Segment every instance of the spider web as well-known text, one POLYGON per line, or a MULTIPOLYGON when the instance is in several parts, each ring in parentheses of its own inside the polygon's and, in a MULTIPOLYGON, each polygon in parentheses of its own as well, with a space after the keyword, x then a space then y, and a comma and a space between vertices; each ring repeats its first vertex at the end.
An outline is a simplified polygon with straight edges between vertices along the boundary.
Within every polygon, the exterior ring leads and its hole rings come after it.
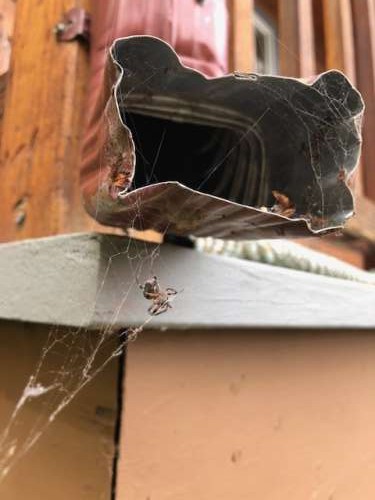
MULTIPOLYGON (((29 377, 5 427, 0 432, 0 484, 9 473, 39 440, 58 416, 70 403, 109 363, 123 355, 128 344, 135 341, 138 335, 149 325, 153 318, 147 311, 149 304, 143 296, 139 286, 147 279, 154 275, 153 269, 155 260, 159 257, 159 245, 129 239, 124 237, 121 249, 113 245, 113 253, 109 256, 105 270, 95 298, 95 307, 102 302, 106 282, 116 260, 126 258, 133 279, 124 282, 122 294, 119 298, 108 323, 97 331, 82 327, 70 329, 54 326, 50 330, 34 370, 29 377), (145 303, 144 319, 137 327, 119 329, 116 325, 118 317, 128 300, 129 294, 139 293, 139 300, 145 303), (20 425, 30 405, 37 410, 32 422, 27 418, 27 425, 20 425)), ((106 44, 107 52, 112 42, 112 38, 110 33, 106 44)), ((136 213, 141 216, 141 210, 136 200, 136 213)), ((111 26, 115 26, 115 16, 111 26)))

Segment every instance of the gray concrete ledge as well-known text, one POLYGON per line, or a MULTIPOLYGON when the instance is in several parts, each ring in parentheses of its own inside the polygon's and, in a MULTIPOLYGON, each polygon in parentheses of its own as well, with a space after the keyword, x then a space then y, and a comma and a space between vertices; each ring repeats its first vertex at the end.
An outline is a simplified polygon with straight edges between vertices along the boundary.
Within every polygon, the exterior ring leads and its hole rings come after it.
POLYGON ((112 325, 116 328, 141 324, 149 317, 147 311, 149 304, 144 298, 136 283, 137 274, 140 282, 156 274, 162 285, 182 290, 173 301, 173 309, 152 319, 148 326, 152 328, 291 328, 375 328, 375 286, 356 283, 227 257, 207 255, 189 249, 166 245, 160 247, 130 240, 124 237, 91 233, 67 235, 0 245, 0 318, 12 320, 90 328, 112 325))

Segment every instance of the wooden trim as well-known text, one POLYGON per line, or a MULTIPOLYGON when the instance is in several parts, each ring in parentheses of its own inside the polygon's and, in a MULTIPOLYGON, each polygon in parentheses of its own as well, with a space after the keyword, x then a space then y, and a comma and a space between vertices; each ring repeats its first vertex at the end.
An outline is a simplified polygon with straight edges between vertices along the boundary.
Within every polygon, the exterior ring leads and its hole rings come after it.
POLYGON ((323 14, 326 48, 326 63, 327 69, 338 69, 344 72, 354 84, 356 80, 356 75, 354 49, 354 44, 351 5, 350 0, 322 0, 323 4, 323 14))
POLYGON ((375 0, 352 0, 354 37, 356 57, 357 79, 357 85, 363 96, 366 107, 364 119, 363 136, 362 162, 363 176, 363 193, 375 201, 375 150, 373 144, 373 140, 375 132, 375 0))
MULTIPOLYGON (((367 24, 365 19, 359 20, 359 12, 363 15, 363 9, 371 7, 365 0, 322 0, 326 51, 326 69, 338 69, 344 72, 354 84, 360 80, 364 86, 363 80, 367 76, 363 76, 366 69, 366 65, 371 63, 362 52, 361 61, 355 57, 355 48, 358 56, 359 38, 361 38, 361 47, 367 44, 369 39, 359 32, 367 29, 362 26, 367 24)), ((364 196, 363 176, 367 179, 369 174, 365 171, 368 162, 368 155, 364 148, 363 153, 364 164, 361 164, 358 172, 362 175, 356 175, 355 183, 356 203, 356 216, 348 222, 345 229, 345 233, 351 236, 369 242, 371 246, 375 241, 375 205, 364 196)), ((374 131, 374 124, 368 128, 374 131)), ((368 129, 365 130, 366 137, 368 137, 368 129)))
POLYGON ((313 13, 312 0, 284 0, 278 2, 279 33, 280 43, 280 73, 286 76, 302 77, 306 77, 316 74, 316 68, 314 42, 314 36, 313 13))
POLYGON ((316 69, 317 75, 326 71, 325 39, 325 36, 323 20, 323 11, 322 0, 313 0, 313 12, 314 34, 314 40, 316 63, 316 69))
POLYGON ((12 49, 11 68, 4 111, 2 140, 0 153, 1 169, 0 200, 1 222, 1 240, 5 241, 60 233, 90 227, 81 202, 78 164, 80 152, 80 139, 82 131, 88 69, 88 53, 78 42, 58 43, 53 32, 54 27, 65 11, 73 7, 88 7, 88 0, 58 0, 41 2, 37 0, 19 0, 17 4, 14 43, 12 49))
POLYGON ((249 72, 254 71, 255 65, 255 45, 253 16, 254 8, 254 4, 253 0, 229 0, 230 26, 230 58, 229 56, 230 71, 236 71, 249 72))
MULTIPOLYGON (((375 301, 375 286, 233 258, 204 254, 198 251, 167 244, 158 247, 120 237, 87 233, 78 235, 37 239, 0 245, 0 299, 0 318, 12 320, 53 324, 94 329, 109 325, 114 329, 147 324, 147 328, 177 328, 181 329, 216 328, 322 328, 375 328, 373 308, 375 301), (142 282, 154 275, 158 276, 162 287, 174 287, 179 292, 174 298, 171 310, 154 317, 149 316, 147 310, 150 305, 137 286, 136 279, 142 282)), ((356 275, 372 281, 372 277, 359 271, 356 275)))

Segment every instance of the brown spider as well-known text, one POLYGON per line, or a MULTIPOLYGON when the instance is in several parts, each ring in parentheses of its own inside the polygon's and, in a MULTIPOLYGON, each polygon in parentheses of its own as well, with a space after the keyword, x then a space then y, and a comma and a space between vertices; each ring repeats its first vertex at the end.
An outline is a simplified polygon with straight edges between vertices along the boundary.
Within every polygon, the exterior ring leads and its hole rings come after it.
POLYGON ((172 307, 170 303, 170 297, 178 293, 175 289, 171 288, 167 288, 164 290, 161 289, 156 276, 146 281, 143 285, 138 285, 143 292, 143 296, 148 300, 152 300, 152 305, 148 309, 149 314, 154 316, 165 312, 172 307))

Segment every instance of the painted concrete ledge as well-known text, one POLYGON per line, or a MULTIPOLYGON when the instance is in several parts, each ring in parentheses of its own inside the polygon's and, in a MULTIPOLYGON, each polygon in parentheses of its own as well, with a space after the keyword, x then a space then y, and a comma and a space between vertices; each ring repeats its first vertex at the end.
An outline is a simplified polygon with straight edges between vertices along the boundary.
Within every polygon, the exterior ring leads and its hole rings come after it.
POLYGON ((140 282, 156 274, 162 285, 182 290, 173 301, 173 309, 152 319, 148 326, 152 328, 257 328, 262 327, 293 328, 375 328, 375 286, 315 275, 222 256, 205 255, 194 250, 168 245, 159 247, 129 240, 125 237, 87 233, 37 239, 0 245, 0 318, 4 319, 90 328, 111 325, 115 328, 142 324, 148 317, 147 309, 149 302, 144 299, 136 281, 137 274, 140 282))

